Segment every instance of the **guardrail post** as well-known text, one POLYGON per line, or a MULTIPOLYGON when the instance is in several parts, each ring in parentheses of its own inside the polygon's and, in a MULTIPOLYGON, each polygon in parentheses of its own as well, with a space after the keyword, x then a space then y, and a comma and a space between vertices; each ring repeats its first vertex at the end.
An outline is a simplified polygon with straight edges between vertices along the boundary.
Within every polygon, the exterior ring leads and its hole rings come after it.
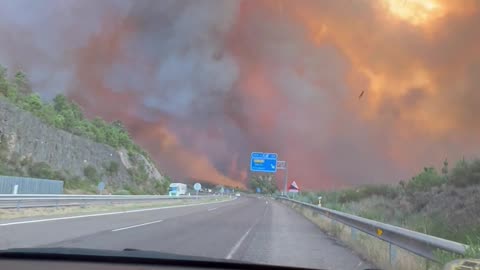
POLYGON ((351 239, 354 241, 358 240, 357 239, 357 233, 355 228, 351 227, 351 239))
POLYGON ((390 243, 389 244, 389 257, 390 265, 393 266, 395 265, 396 257, 396 247, 390 243))
POLYGON ((55 208, 58 209, 59 202, 58 198, 56 201, 55 208))
POLYGON ((84 198, 82 201, 83 203, 82 208, 85 208, 86 206, 86 201, 84 198))
POLYGON ((18 200, 17 201, 16 208, 18 212, 20 209, 20 202, 22 201, 18 200))

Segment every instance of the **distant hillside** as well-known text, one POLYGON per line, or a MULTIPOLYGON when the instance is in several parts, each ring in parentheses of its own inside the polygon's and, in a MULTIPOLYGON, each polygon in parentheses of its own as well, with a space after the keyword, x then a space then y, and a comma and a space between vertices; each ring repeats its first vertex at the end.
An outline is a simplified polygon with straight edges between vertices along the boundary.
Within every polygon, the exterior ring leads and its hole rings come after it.
POLYGON ((107 191, 115 193, 130 194, 152 193, 161 194, 165 193, 168 185, 168 179, 159 172, 145 151, 133 142, 120 121, 108 123, 98 118, 91 121, 85 118, 79 106, 59 94, 51 103, 43 103, 39 96, 31 91, 27 78, 24 73, 17 73, 12 80, 8 80, 6 69, 0 67, 0 174, 25 176, 64 180, 66 191, 75 193, 94 192, 98 182, 105 181, 107 191))
POLYGON ((372 185, 336 191, 312 193, 314 192, 306 192, 300 195, 300 199, 314 204, 318 204, 318 196, 322 196, 322 203, 325 207, 354 214, 363 217, 404 227, 409 229, 452 240, 473 245, 479 249, 476 256, 480 256, 480 159, 470 161, 461 159, 451 169, 446 159, 440 172, 432 167, 427 167, 417 175, 408 181, 402 181, 397 185, 372 185))

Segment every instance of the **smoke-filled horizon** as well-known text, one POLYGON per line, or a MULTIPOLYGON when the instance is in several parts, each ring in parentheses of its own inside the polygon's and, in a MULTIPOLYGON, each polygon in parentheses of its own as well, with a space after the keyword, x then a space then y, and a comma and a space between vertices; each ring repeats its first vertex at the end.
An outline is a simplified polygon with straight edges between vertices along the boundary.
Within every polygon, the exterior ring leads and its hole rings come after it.
POLYGON ((40 2, 20 0, 12 1, 0 0, 0 64, 27 72, 35 90, 48 100, 58 93, 64 93, 82 106, 88 115, 123 121, 137 142, 149 152, 163 171, 177 179, 199 179, 227 185, 246 185, 250 151, 275 152, 289 164, 289 181, 295 180, 302 189, 323 189, 374 183, 394 183, 410 177, 425 166, 440 166, 445 157, 450 161, 479 154, 480 122, 475 118, 480 111, 480 93, 476 87, 480 74, 480 22, 480 4, 476 1, 419 0, 335 1, 299 0, 294 1, 274 0, 182 0, 98 1, 48 0, 40 2))

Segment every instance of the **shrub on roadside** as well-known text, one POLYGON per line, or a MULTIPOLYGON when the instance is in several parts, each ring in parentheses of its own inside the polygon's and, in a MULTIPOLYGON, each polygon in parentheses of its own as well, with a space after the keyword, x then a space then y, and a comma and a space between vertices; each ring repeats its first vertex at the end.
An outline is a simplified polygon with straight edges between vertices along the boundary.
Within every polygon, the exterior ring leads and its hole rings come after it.
POLYGON ((414 192, 421 191, 426 191, 435 186, 439 186, 446 182, 445 177, 439 175, 435 168, 431 167, 426 167, 421 173, 411 179, 406 185, 406 191, 410 193, 410 194, 414 192))
POLYGON ((464 160, 460 160, 453 169, 451 174, 449 178, 449 182, 454 185, 460 187, 464 187, 469 185, 480 184, 480 159, 476 159, 471 162, 464 160))
POLYGON ((119 167, 119 166, 118 162, 113 161, 109 161, 111 162, 104 164, 104 167, 106 171, 109 176, 114 176, 118 173, 119 167))
POLYGON ((155 181, 154 187, 155 189, 155 193, 162 195, 164 195, 168 193, 168 189, 170 184, 170 182, 166 180, 162 181, 154 180, 152 181, 155 181))
POLYGON ((39 162, 32 164, 28 169, 28 173, 30 177, 48 179, 53 179, 54 177, 54 172, 48 164, 44 162, 39 162))
POLYGON ((112 194, 115 195, 131 195, 131 193, 127 190, 121 189, 123 190, 118 190, 113 192, 112 194))
POLYGON ((65 180, 64 181, 64 188, 68 190, 79 190, 83 193, 89 194, 93 194, 97 193, 96 186, 95 184, 90 181, 83 179, 79 177, 70 177, 65 180))
POLYGON ((64 181, 66 179, 66 175, 63 172, 59 171, 54 171, 53 174, 53 180, 59 180, 64 181))
POLYGON ((367 186, 360 187, 353 189, 349 189, 341 191, 338 198, 338 202, 340 203, 355 202, 373 196, 382 196, 386 198, 393 199, 398 196, 398 188, 388 185, 365 185, 367 186))
POLYGON ((94 166, 89 165, 84 168, 84 175, 89 181, 94 182, 100 182, 100 178, 94 166))
POLYGON ((145 193, 141 191, 138 187, 132 185, 128 185, 123 187, 125 188, 124 189, 130 193, 132 195, 140 195, 145 193))
POLYGON ((137 184, 142 184, 147 182, 148 180, 149 182, 149 177, 148 173, 143 164, 139 164, 141 165, 127 169, 127 171, 131 177, 133 181, 137 184))

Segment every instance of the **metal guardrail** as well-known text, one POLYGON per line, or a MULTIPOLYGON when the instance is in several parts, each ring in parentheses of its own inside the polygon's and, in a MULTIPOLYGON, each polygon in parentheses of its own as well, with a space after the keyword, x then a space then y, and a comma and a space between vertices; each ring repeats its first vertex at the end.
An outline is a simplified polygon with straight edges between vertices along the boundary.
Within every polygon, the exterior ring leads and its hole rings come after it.
MULTIPOLYGON (((149 195, 71 195, 39 194, 21 194, 19 195, 5 194, 0 196, 0 209, 25 208, 48 207, 73 206, 85 206, 88 204, 111 204, 118 203, 141 202, 146 202, 164 200, 189 199, 196 199, 197 195, 187 196, 149 195)), ((210 195, 199 195, 198 198, 215 197, 210 195)))
POLYGON ((436 237, 387 224, 345 213, 329 209, 283 197, 276 197, 279 199, 289 201, 309 208, 322 215, 353 228, 373 236, 425 258, 435 261, 439 260, 434 255, 435 250, 441 250, 463 255, 468 246, 460 243, 436 237))

